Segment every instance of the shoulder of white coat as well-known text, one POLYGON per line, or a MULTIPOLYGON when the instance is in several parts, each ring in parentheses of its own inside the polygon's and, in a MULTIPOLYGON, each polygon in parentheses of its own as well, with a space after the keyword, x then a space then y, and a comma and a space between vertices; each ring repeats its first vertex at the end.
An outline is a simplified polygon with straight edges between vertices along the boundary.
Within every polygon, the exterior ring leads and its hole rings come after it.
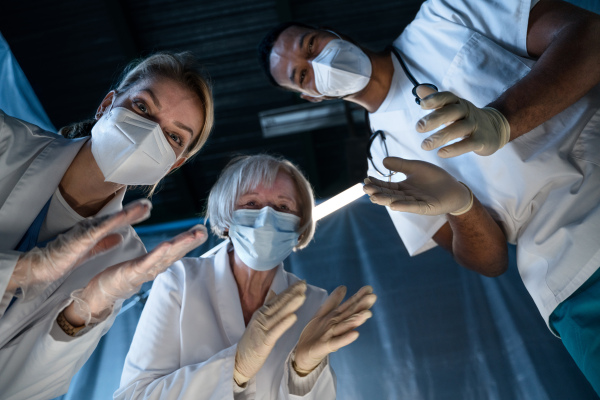
POLYGON ((165 272, 166 274, 170 274, 178 281, 181 286, 184 286, 197 281, 213 281, 214 269, 213 257, 204 258, 200 257, 184 257, 171 265, 165 272))
POLYGON ((17 133, 15 139, 20 140, 25 140, 33 138, 45 139, 49 141, 58 139, 59 140, 69 140, 57 134, 45 130, 33 124, 11 116, 10 116, 0 109, 0 135, 3 137, 17 133))

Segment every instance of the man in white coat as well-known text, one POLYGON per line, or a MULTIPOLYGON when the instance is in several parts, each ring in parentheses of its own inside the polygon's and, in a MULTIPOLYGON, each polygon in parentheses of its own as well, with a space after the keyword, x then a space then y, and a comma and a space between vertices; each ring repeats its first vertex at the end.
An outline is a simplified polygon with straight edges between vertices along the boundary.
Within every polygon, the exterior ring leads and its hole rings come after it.
MULTIPOLYGON (((560 1, 513 0, 506 2, 478 2, 463 0, 432 0, 424 3, 415 19, 393 43, 393 48, 379 54, 361 48, 335 33, 300 24, 283 25, 267 35, 259 48, 267 75, 276 85, 302 93, 301 97, 313 101, 339 97, 360 104, 368 111, 373 132, 369 174, 392 182, 368 181, 365 189, 375 203, 385 205, 409 253, 413 256, 438 244, 452 253, 459 264, 488 276, 497 276, 507 269, 506 241, 517 244, 519 271, 544 320, 563 342, 596 390, 600 392, 598 328, 573 321, 582 320, 572 309, 573 300, 583 299, 600 278, 600 206, 600 110, 600 17, 560 1), (422 134, 446 126, 428 137, 422 134), (586 338, 582 349, 578 342, 580 335, 586 338), (446 145, 436 153, 430 150, 446 145)), ((585 321, 597 320, 597 312, 588 308, 585 321)))

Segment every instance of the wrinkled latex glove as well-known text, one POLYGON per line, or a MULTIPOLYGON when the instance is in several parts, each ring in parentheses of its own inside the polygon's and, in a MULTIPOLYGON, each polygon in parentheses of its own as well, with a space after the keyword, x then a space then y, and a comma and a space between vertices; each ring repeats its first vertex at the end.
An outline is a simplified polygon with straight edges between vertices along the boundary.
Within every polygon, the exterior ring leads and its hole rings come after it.
POLYGON ((346 293, 346 289, 343 285, 333 291, 319 309, 313 318, 306 326, 301 334, 295 350, 293 366, 297 373, 302 376, 306 375, 316 368, 327 355, 353 342, 358 338, 359 334, 355 329, 362 324, 373 315, 370 310, 377 298, 371 286, 366 286, 362 288, 348 300, 342 303, 346 293))
POLYGON ((22 254, 18 260, 8 286, 9 291, 20 287, 24 300, 28 300, 40 294, 53 282, 59 279, 87 260, 116 246, 123 240, 120 234, 111 233, 122 227, 140 222, 148 218, 152 207, 150 202, 146 199, 141 199, 127 205, 121 211, 109 216, 85 219, 63 234, 59 235, 44 248, 34 248, 28 252, 22 254))
POLYGON ((420 160, 408 160, 396 157, 388 157, 383 160, 383 165, 388 169, 404 173, 408 178, 400 182, 385 182, 372 177, 365 179, 364 191, 369 195, 372 202, 384 206, 388 206, 393 210, 428 215, 438 215, 447 214, 460 215, 469 211, 473 203, 473 195, 469 188, 438 166, 420 160))
POLYGON ((171 240, 160 243, 149 253, 132 260, 126 261, 110 267, 101 272, 92 279, 85 288, 74 291, 71 295, 73 306, 66 316, 71 320, 74 314, 78 319, 83 320, 85 325, 99 321, 112 312, 115 301, 122 299, 126 299, 138 292, 142 284, 155 279, 158 274, 164 271, 175 262, 206 241, 208 236, 206 228, 202 225, 196 225, 187 231, 178 235, 171 240))
POLYGON ((246 328, 237 346, 234 370, 234 379, 239 386, 243 386, 258 373, 278 340, 296 321, 298 317, 293 313, 305 302, 306 281, 298 281, 276 296, 271 292, 263 306, 254 313, 246 328))
POLYGON ((438 150, 438 155, 443 158, 454 157, 472 151, 481 156, 489 156, 504 146, 510 140, 510 126, 506 118, 497 110, 490 107, 478 108, 468 101, 458 97, 449 92, 440 92, 432 94, 421 100, 421 108, 428 110, 433 109, 435 110, 417 122, 416 130, 422 133, 431 131, 442 125, 446 125, 446 127, 433 134, 424 140, 421 145, 422 149, 429 151, 444 145, 452 140, 462 138, 464 139, 438 150))

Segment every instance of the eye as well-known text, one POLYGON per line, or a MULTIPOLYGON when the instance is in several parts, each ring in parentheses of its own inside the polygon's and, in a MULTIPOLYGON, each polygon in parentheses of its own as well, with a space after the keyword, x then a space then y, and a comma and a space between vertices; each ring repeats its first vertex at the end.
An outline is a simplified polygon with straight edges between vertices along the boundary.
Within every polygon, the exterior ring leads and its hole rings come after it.
POLYGON ((313 46, 315 37, 313 36, 310 40, 308 46, 308 50, 309 54, 311 54, 313 50, 313 46))
POLYGON ((180 136, 176 134, 172 133, 166 132, 167 136, 174 142, 181 147, 182 145, 183 147, 183 142, 180 136))
POLYGON ((302 85, 306 75, 306 70, 303 70, 300 75, 300 84, 302 85))
POLYGON ((289 207, 287 205, 283 204, 278 207, 281 210, 285 211, 289 211, 289 207))
POLYGON ((138 100, 134 100, 134 103, 137 108, 144 114, 148 114, 148 110, 146 106, 143 102, 138 100))

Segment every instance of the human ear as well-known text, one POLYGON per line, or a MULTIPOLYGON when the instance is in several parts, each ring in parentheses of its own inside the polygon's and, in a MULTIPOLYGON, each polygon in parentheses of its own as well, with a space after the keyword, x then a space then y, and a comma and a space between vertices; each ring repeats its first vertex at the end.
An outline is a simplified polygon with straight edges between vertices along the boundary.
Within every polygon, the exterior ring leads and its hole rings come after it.
POLYGON ((183 165, 188 158, 189 157, 182 157, 178 159, 170 169, 169 172, 173 171, 174 169, 178 168, 183 165))
POLYGON ((100 119, 113 103, 116 96, 116 91, 112 89, 105 97, 98 108, 95 117, 96 120, 100 119))

